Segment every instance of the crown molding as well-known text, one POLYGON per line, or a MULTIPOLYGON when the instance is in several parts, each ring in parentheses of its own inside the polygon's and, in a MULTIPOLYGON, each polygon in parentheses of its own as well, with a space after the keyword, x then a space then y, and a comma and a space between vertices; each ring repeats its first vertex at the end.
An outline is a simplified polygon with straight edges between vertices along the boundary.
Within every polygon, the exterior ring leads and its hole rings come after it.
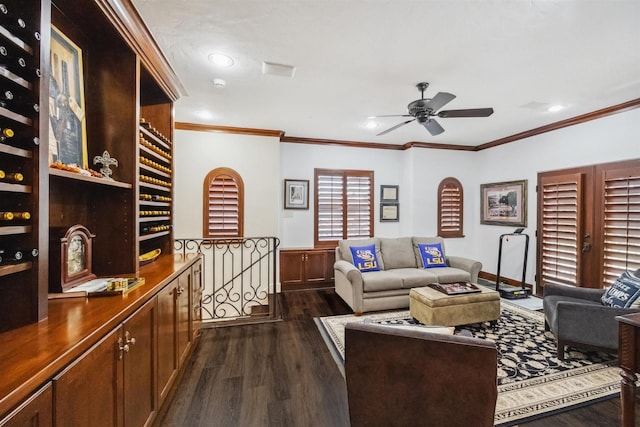
POLYGON ((258 136, 264 136, 282 138, 284 135, 284 131, 264 129, 249 128, 233 127, 225 126, 207 125, 183 122, 175 122, 175 130, 185 130, 207 132, 212 132, 236 134, 242 134, 258 136))

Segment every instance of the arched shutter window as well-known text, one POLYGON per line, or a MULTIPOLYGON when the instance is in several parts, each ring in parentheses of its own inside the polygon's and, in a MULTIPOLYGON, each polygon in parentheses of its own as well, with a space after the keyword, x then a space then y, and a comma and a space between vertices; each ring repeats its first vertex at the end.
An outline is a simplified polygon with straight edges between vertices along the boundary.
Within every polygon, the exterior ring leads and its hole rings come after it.
POLYGON ((204 191, 203 204, 204 208, 203 219, 203 237, 216 238, 243 237, 243 206, 244 192, 242 179, 237 172, 229 168, 218 168, 209 172, 204 181, 204 191))
POLYGON ((438 188, 438 235, 442 237, 464 237, 463 232, 463 191, 461 183, 454 177, 449 177, 442 180, 438 188))

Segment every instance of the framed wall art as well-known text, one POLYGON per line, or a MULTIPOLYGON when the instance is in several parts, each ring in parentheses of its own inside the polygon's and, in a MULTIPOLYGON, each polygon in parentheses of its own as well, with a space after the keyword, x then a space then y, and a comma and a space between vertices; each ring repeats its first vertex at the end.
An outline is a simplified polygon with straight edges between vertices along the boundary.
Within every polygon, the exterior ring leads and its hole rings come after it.
POLYGON ((309 182, 308 180, 296 180, 284 179, 284 209, 309 209, 309 194, 308 190, 309 182))
POLYGON ((481 224, 527 227, 527 180, 515 181, 485 184, 481 184, 480 188, 481 194, 481 224))
POLYGON ((399 222, 399 203, 380 203, 380 222, 399 222))
POLYGON ((50 163, 59 162, 68 165, 75 165, 87 169, 88 163, 83 72, 82 50, 56 27, 51 25, 51 47, 50 58, 51 64, 49 98, 50 110, 50 134, 49 138, 50 158, 50 163))
POLYGON ((399 185, 381 185, 380 200, 381 203, 386 203, 393 202, 397 203, 399 200, 399 185))

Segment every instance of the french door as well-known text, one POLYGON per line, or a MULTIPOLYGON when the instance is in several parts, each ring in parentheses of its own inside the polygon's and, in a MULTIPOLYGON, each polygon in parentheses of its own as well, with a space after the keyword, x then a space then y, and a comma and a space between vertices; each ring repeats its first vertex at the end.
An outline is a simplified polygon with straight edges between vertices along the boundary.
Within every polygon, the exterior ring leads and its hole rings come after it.
POLYGON ((640 159, 547 172, 538 174, 537 251, 537 273, 538 293, 548 284, 558 284, 583 287, 600 288, 610 285, 624 270, 634 270, 640 267, 640 159))

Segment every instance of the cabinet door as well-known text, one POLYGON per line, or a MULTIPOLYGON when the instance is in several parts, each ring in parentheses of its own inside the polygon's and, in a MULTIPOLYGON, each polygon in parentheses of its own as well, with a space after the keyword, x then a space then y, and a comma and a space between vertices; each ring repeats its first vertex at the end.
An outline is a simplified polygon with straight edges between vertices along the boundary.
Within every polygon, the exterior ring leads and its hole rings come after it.
POLYGON ((0 421, 0 426, 7 427, 48 427, 53 426, 52 391, 51 383, 47 383, 47 385, 38 391, 13 412, 5 419, 0 421))
POLYGON ((155 415, 156 407, 156 393, 154 380, 156 361, 154 344, 155 316, 156 305, 154 299, 146 304, 123 323, 124 342, 129 345, 129 349, 123 358, 124 366, 124 414, 125 426, 144 426, 155 415))
POLYGON ((181 366, 189 350, 191 339, 190 330, 191 308, 191 274, 190 270, 187 270, 178 277, 177 300, 177 334, 178 356, 179 366, 181 366))
POLYGON ((118 342, 121 335, 121 327, 110 333, 53 379, 55 426, 76 426, 81 427, 88 426, 97 427, 106 426, 111 427, 123 425, 122 414, 122 367, 121 358, 125 357, 125 353, 118 348, 123 344, 118 342))
POLYGON ((280 251, 280 282, 282 286, 291 286, 302 285, 305 279, 304 264, 304 259, 305 253, 302 251, 280 251))
POLYGON ((177 280, 175 280, 157 294, 157 324, 158 328, 157 337, 157 390, 160 402, 164 401, 172 383, 178 368, 177 353, 177 340, 176 319, 177 307, 176 300, 177 280))
POLYGON ((327 251, 310 251, 305 254, 305 262, 306 282, 312 284, 325 282, 328 280, 327 273, 327 251))

